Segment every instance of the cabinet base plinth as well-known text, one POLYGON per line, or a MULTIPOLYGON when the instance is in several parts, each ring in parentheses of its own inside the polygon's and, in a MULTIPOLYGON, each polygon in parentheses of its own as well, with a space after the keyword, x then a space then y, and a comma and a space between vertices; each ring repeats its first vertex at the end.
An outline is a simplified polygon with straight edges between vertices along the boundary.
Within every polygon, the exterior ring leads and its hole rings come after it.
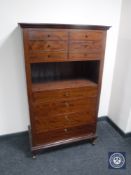
POLYGON ((88 135, 90 134, 82 136, 81 136, 73 138, 65 139, 67 140, 62 140, 50 143, 38 145, 39 146, 32 146, 32 143, 31 146, 31 151, 33 156, 31 157, 34 159, 36 158, 36 154, 40 153, 40 152, 50 148, 50 149, 53 148, 57 147, 58 146, 63 146, 75 143, 79 143, 87 141, 91 142, 89 141, 91 141, 94 146, 95 142, 95 141, 97 137, 96 134, 94 134, 88 135))

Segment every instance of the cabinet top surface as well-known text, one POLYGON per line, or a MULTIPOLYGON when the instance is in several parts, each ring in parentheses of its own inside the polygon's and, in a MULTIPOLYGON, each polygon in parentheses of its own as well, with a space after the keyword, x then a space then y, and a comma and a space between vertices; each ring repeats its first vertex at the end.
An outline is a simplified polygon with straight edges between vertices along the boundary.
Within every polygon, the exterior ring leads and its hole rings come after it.
POLYGON ((89 80, 83 79, 78 79, 76 80, 66 80, 56 81, 41 83, 33 84, 33 87, 32 88, 34 92, 36 91, 51 90, 71 88, 77 88, 91 86, 97 87, 97 84, 89 80))
POLYGON ((70 24, 57 24, 41 23, 17 23, 19 24, 21 28, 51 28, 66 29, 84 29, 99 30, 108 30, 111 26, 95 25, 86 25, 70 24))

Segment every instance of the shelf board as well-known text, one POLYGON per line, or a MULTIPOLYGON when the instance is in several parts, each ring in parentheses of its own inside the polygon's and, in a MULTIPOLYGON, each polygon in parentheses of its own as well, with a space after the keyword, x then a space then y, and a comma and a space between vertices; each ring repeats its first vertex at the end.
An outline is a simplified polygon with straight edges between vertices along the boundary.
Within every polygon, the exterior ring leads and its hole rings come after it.
POLYGON ((85 79, 74 79, 76 80, 72 79, 74 80, 64 80, 54 81, 48 82, 36 83, 32 84, 32 91, 35 92, 49 90, 65 89, 68 88, 77 88, 81 87, 94 86, 95 86, 96 88, 97 84, 89 80, 85 79))

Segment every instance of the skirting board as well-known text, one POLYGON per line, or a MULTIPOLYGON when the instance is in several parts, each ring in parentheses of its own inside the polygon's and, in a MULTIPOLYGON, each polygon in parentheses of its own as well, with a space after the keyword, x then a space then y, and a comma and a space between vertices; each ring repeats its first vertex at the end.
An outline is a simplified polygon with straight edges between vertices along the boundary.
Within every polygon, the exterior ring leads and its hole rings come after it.
POLYGON ((0 135, 0 139, 5 139, 6 137, 6 139, 16 136, 21 136, 19 137, 26 135, 28 135, 28 131, 24 131, 15 133, 8 134, 0 135))
POLYGON ((131 137, 131 132, 127 133, 124 133, 112 120, 107 116, 103 116, 98 118, 98 122, 103 121, 107 121, 119 134, 123 137, 128 138, 126 137, 131 137))
MULTIPOLYGON (((127 138, 127 137, 131 137, 131 132, 127 133, 124 133, 111 119, 107 116, 103 116, 98 118, 98 122, 105 121, 109 123, 121 136, 127 138)), ((1 138, 5 139, 6 137, 6 139, 11 137, 18 136, 28 135, 28 131, 25 131, 17 133, 2 135, 0 135, 0 139, 3 139, 1 138)))

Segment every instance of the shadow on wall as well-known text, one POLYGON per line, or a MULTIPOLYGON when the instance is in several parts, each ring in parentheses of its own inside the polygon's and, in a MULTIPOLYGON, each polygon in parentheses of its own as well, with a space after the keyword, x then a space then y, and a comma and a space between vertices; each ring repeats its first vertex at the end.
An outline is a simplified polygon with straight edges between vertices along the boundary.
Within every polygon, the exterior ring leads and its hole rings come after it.
POLYGON ((2 132, 9 133, 23 130, 27 128, 28 122, 28 111, 26 85, 25 74, 23 49, 22 36, 21 32, 20 27, 16 27, 4 41, 1 45, 0 48, 0 73, 2 80, 1 86, 0 89, 0 96, 2 107, 2 132))
MULTIPOLYGON (((130 114, 131 106, 131 90, 130 92, 131 86, 131 71, 130 64, 131 66, 131 61, 130 56, 131 58, 131 53, 130 48, 131 40, 129 39, 120 38, 118 41, 117 52, 116 57, 116 61, 115 65, 113 81, 112 92, 110 100, 110 109, 109 114, 115 122, 116 123, 117 123, 119 127, 123 129, 124 132, 127 132, 128 119, 130 114)), ((131 126, 130 124, 130 128, 131 130, 131 126)))

